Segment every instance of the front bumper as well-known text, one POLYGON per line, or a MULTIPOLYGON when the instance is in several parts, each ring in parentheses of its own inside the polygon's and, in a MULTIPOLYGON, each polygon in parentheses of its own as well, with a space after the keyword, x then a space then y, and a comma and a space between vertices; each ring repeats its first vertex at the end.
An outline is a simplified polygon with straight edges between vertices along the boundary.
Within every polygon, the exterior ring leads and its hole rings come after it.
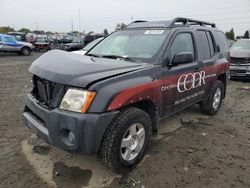
POLYGON ((61 110, 57 108, 53 110, 49 110, 39 105, 31 94, 28 94, 25 99, 25 109, 23 114, 25 123, 32 131, 47 142, 57 147, 69 152, 79 153, 88 155, 96 153, 102 140, 103 135, 107 127, 115 116, 120 112, 116 111, 99 114, 84 114, 66 111, 61 110), (68 138, 70 131, 74 136, 74 140, 68 138))
POLYGON ((245 67, 241 66, 230 66, 230 77, 250 77, 250 65, 249 67, 245 66, 247 67, 243 66, 245 67))

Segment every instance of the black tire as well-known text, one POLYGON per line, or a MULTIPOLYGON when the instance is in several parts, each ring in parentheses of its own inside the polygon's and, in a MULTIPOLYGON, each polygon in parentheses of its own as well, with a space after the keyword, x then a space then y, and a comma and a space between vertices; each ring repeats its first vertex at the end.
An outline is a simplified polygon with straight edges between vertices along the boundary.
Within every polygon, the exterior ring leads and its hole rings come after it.
POLYGON ((118 114, 111 123, 108 127, 104 135, 101 145, 99 149, 99 156, 107 167, 110 168, 119 173, 126 173, 130 171, 142 160, 145 155, 150 137, 151 133, 151 119, 148 114, 144 111, 137 108, 132 107, 125 109, 118 114), (121 152, 121 146, 122 140, 125 134, 130 127, 136 123, 140 123, 139 124, 143 125, 145 132, 145 139, 140 151, 137 156, 133 159, 129 161, 123 160, 121 152))
POLYGON ((210 115, 215 115, 219 110, 221 106, 224 96, 225 91, 225 87, 222 81, 218 80, 216 80, 214 84, 212 86, 210 90, 210 92, 208 98, 200 103, 200 109, 202 113, 210 115), (221 96, 218 105, 217 104, 216 109, 213 105, 214 99, 217 89, 221 91, 221 96))
POLYGON ((21 50, 22 55, 28 56, 29 54, 30 56, 31 51, 29 47, 23 47, 21 50))
POLYGON ((46 46, 45 50, 46 48, 46 51, 50 51, 51 49, 51 47, 50 46, 46 46))

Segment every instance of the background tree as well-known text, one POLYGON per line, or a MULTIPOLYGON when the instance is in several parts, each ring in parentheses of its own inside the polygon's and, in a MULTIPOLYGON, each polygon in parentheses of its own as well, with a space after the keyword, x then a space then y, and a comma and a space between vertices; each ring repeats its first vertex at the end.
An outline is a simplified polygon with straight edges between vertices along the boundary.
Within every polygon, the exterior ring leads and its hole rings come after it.
POLYGON ((16 31, 12 28, 8 26, 6 27, 0 27, 0 33, 7 34, 8 32, 12 32, 16 31))
POLYGON ((46 31, 45 34, 50 35, 54 34, 50 31, 46 31))
POLYGON ((126 28, 128 26, 126 24, 122 23, 118 23, 115 28, 116 32, 118 30, 122 30, 126 28))
POLYGON ((18 30, 19 32, 26 33, 26 34, 32 32, 27 28, 22 28, 18 30))
POLYGON ((249 38, 249 31, 247 30, 244 34, 243 38, 249 38))
POLYGON ((225 33, 226 37, 231 40, 235 40, 235 36, 233 28, 230 30, 230 31, 225 33))
POLYGON ((108 30, 105 28, 103 32, 105 36, 108 35, 108 30))

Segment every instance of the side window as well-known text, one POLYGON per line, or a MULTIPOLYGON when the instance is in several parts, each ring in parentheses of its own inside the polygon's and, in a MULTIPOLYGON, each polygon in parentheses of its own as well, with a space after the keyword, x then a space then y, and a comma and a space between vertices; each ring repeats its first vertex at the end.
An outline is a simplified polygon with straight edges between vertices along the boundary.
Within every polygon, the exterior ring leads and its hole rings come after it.
POLYGON ((210 50, 211 58, 213 56, 215 52, 214 47, 214 46, 211 34, 209 31, 206 31, 207 37, 209 42, 210 50))
POLYGON ((209 59, 211 58, 210 53, 210 48, 208 39, 206 34, 205 31, 197 31, 198 41, 201 54, 202 59, 205 60, 209 59))
POLYGON ((182 34, 178 34, 174 40, 170 48, 171 56, 171 61, 175 55, 182 52, 191 52, 193 55, 194 57, 194 47, 191 33, 180 33, 182 34))
POLYGON ((227 40, 225 36, 222 32, 218 31, 215 31, 214 34, 215 40, 217 45, 218 45, 220 52, 220 53, 224 54, 228 52, 229 52, 229 48, 227 40))
POLYGON ((2 36, 0 36, 0 42, 2 42, 2 36))
POLYGON ((11 37, 4 37, 3 40, 4 42, 11 43, 15 43, 15 40, 11 37))

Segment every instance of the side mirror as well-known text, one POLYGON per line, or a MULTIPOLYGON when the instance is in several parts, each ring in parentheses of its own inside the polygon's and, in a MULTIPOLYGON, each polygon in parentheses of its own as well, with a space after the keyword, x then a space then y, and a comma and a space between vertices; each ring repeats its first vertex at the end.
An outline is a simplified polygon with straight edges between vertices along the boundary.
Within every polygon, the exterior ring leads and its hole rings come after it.
POLYGON ((176 54, 172 60, 171 65, 177 65, 186 63, 193 62, 194 58, 192 53, 190 52, 183 52, 176 54))

